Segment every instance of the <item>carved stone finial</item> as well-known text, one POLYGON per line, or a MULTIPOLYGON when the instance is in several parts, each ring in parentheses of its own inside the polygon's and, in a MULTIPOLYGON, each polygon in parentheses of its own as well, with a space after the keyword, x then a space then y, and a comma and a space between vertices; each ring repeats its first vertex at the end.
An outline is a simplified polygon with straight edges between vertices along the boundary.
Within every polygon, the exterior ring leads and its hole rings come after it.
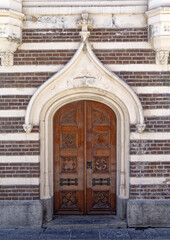
POLYGON ((79 33, 83 40, 85 42, 88 37, 90 36, 90 31, 89 33, 88 29, 91 29, 93 24, 93 21, 90 19, 88 19, 88 14, 87 12, 83 12, 82 15, 82 19, 79 19, 77 22, 77 26, 83 30, 79 33))
POLYGON ((141 133, 145 130, 146 124, 143 124, 139 123, 141 124, 136 124, 136 126, 138 133, 141 133))
POLYGON ((24 130, 27 134, 31 133, 32 129, 33 129, 33 125, 31 124, 23 124, 23 128, 24 130))
POLYGON ((1 64, 3 66, 12 66, 13 64, 13 53, 7 52, 2 52, 1 54, 0 52, 1 64))
POLYGON ((159 64, 164 65, 168 64, 169 51, 157 51, 156 54, 156 63, 159 64))

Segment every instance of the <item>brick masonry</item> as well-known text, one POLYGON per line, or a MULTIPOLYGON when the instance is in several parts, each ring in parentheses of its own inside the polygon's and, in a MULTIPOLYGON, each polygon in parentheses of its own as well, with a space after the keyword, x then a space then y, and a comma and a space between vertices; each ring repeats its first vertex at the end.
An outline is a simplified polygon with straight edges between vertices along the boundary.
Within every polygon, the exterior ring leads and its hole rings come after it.
POLYGON ((149 185, 131 185, 130 188, 130 199, 170 199, 170 184, 158 184, 152 185, 153 184, 149 185))
MULTIPOLYGON (((90 31, 91 34, 89 40, 91 42, 143 42, 147 42, 148 38, 147 28, 124 28, 108 29, 103 28, 99 29, 94 29, 90 31)), ((24 43, 37 42, 80 42, 79 29, 24 29, 23 32, 23 41, 24 43)))
POLYGON ((11 177, 23 177, 30 178, 35 177, 35 178, 40 176, 40 164, 38 163, 0 163, 0 178, 11 177))
MULTIPOLYGON (((76 50, 19 50, 15 52, 14 57, 14 65, 40 65, 65 64, 71 59, 74 54, 76 50)), ((155 53, 153 50, 143 49, 127 49, 101 50, 95 49, 94 52, 99 59, 103 64, 155 64, 155 53)))
POLYGON ((33 73, 25 72, 23 73, 0 73, 0 79, 1 79, 0 83, 0 87, 3 88, 21 88, 34 87, 38 87, 54 74, 55 73, 47 72, 44 73, 42 72, 33 73))
POLYGON ((39 186, 29 185, 21 185, 23 184, 16 186, 0 186, 0 200, 39 200, 40 198, 40 190, 39 186))
POLYGON ((117 75, 128 84, 132 87, 135 86, 170 86, 170 72, 168 71, 166 72, 116 72, 117 75))
MULTIPOLYGON (((170 104, 170 94, 138 94, 138 96, 142 104, 144 110, 145 109, 155 109, 162 108, 166 109, 169 108, 170 104)), ((4 96, 0 96, 0 110, 19 109, 26 109, 27 106, 31 98, 31 96, 29 95, 6 95, 4 96)))
POLYGON ((14 55, 14 65, 45 65, 62 64, 66 64, 73 56, 76 50, 17 50, 14 55))
MULTIPOLYGON (((18 88, 26 87, 24 88, 31 87, 38 87, 43 83, 49 78, 55 74, 56 73, 50 72, 44 72, 30 73, 26 72, 24 73, 0 73, 0 79, 1 77, 0 86, 1 88, 20 87, 18 88)), ((170 72, 116 72, 117 75, 129 85, 132 87, 135 86, 170 86, 170 72)))
POLYGON ((20 155, 39 155, 40 153, 40 142, 38 141, 0 141, 0 154, 1 156, 6 155, 11 155, 15 156, 20 155))
POLYGON ((130 165, 130 176, 133 177, 170 177, 170 162, 131 162, 130 165))
POLYGON ((30 95, 6 95, 4 96, 0 96, 0 110, 21 109, 26 109, 26 107, 27 107, 31 97, 30 95))
MULTIPOLYGON (((24 117, 19 117, 13 118, 7 117, 1 118, 0 116, 0 133, 18 133, 16 132, 20 133, 25 132, 23 128, 24 120, 25 120, 24 117)), ((39 126, 33 126, 33 128, 32 132, 37 133, 35 132, 39 132, 39 126)))
POLYGON ((153 154, 170 154, 170 140, 131 140, 130 143, 130 154, 133 155, 153 154))
MULTIPOLYGON (((145 132, 170 132, 170 116, 166 116, 160 117, 154 116, 152 117, 145 117, 145 123, 146 125, 145 132)), ((130 127, 130 131, 132 132, 136 132, 137 130, 136 131, 136 127, 135 125, 131 125, 130 127)))
POLYGON ((155 64, 155 53, 153 50, 143 49, 118 49, 120 50, 116 49, 112 50, 113 49, 105 50, 101 50, 95 49, 94 52, 99 59, 103 64, 155 64))

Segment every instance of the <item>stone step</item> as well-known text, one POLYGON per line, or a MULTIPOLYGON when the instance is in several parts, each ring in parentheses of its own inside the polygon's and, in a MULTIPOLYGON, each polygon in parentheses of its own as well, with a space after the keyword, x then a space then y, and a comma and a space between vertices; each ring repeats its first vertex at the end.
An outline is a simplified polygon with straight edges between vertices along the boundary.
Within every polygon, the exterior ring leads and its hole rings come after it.
POLYGON ((52 221, 44 223, 43 226, 43 228, 59 229, 62 228, 72 229, 73 228, 102 228, 113 229, 126 228, 127 226, 127 225, 126 221, 121 220, 116 216, 99 216, 101 215, 97 216, 73 216, 59 216, 55 217, 52 221))

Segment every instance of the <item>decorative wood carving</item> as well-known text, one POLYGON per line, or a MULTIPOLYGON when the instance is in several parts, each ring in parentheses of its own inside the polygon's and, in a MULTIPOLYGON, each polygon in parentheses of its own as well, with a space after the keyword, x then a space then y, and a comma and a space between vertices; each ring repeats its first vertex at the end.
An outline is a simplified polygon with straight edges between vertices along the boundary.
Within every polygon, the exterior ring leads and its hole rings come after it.
POLYGON ((93 112, 94 116, 94 124, 101 125, 110 123, 109 122, 109 120, 107 116, 103 113, 94 109, 93 111, 95 112, 93 112))
POLYGON ((66 132, 68 133, 62 133, 62 148, 74 148, 78 147, 76 145, 76 133, 70 133, 66 132))
POLYGON ((109 162, 108 164, 109 160, 109 157, 94 157, 94 171, 97 172, 107 172, 109 170, 108 168, 109 162))
POLYGON ((98 209, 103 208, 110 208, 109 199, 109 191, 95 191, 93 192, 94 196, 93 203, 93 208, 100 208, 98 209))
POLYGON ((95 140, 94 144, 95 142, 95 147, 104 147, 108 146, 108 133, 95 133, 95 140))
POLYGON ((76 172, 77 168, 77 157, 61 157, 61 160, 62 172, 76 172))
POLYGON ((61 125, 76 125, 77 121, 76 120, 76 111, 77 113, 76 109, 73 109, 69 111, 64 115, 62 115, 61 120, 61 125))
POLYGON ((73 192, 69 191, 63 191, 62 194, 62 203, 61 208, 70 208, 77 207, 77 202, 76 191, 73 192))

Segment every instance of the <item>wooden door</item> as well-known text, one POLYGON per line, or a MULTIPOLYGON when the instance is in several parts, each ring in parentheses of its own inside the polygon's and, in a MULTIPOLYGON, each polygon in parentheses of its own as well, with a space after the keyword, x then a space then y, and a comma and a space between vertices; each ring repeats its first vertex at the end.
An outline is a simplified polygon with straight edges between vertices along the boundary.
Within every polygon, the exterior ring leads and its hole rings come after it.
POLYGON ((54 137, 54 209, 56 214, 110 214, 115 213, 116 209, 116 117, 113 111, 104 104, 92 101, 79 101, 66 105, 56 112, 53 123, 54 137))

